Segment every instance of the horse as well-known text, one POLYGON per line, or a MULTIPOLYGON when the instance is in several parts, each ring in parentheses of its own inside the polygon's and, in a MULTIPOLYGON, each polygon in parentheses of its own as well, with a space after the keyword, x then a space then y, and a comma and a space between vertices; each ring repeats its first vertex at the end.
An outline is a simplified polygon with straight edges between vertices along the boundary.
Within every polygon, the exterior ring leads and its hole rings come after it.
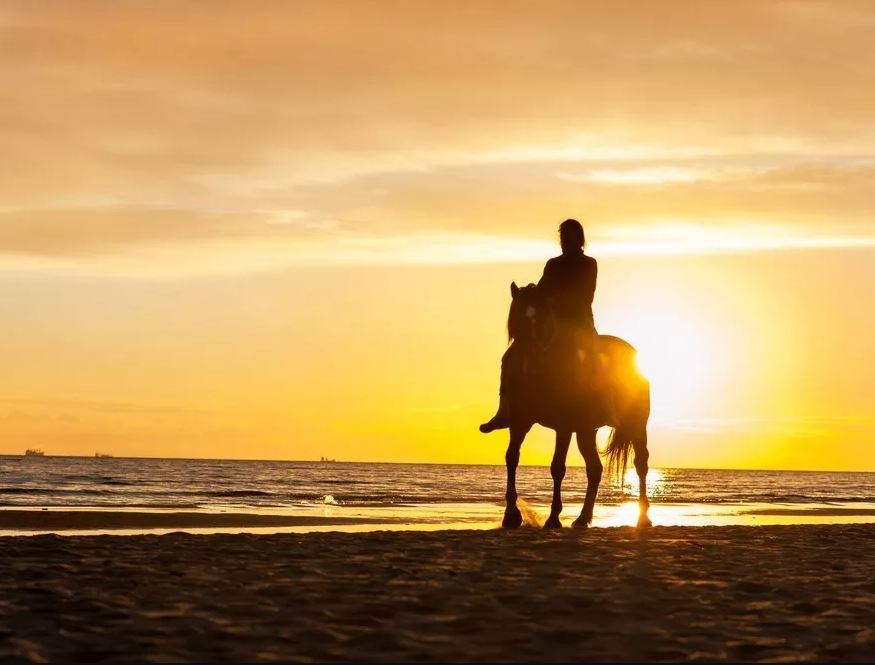
POLYGON ((533 283, 521 288, 511 283, 512 297, 507 326, 509 340, 520 347, 514 351, 525 358, 526 376, 514 381, 523 384, 522 389, 512 390, 508 395, 509 442, 505 457, 507 472, 506 505, 502 525, 508 529, 522 525, 522 514, 517 506, 516 475, 522 444, 533 425, 538 424, 556 431, 555 449, 550 469, 553 482, 551 510, 544 528, 562 527, 558 516, 562 510, 561 484, 566 472, 566 460, 572 433, 576 433, 578 448, 586 464, 587 486, 581 514, 573 523, 574 527, 586 528, 591 524, 596 496, 604 468, 596 442, 597 428, 608 425, 612 429, 605 452, 609 471, 624 477, 630 453, 634 452, 634 465, 639 481, 639 527, 651 526, 646 486, 648 469, 647 426, 650 413, 650 385, 636 367, 636 350, 629 343, 615 336, 599 335, 596 346, 598 357, 589 361, 603 363, 601 390, 611 390, 612 408, 598 408, 596 398, 605 398, 592 392, 578 394, 570 404, 554 393, 549 372, 538 378, 534 368, 544 367, 543 357, 548 348, 551 311, 533 283))

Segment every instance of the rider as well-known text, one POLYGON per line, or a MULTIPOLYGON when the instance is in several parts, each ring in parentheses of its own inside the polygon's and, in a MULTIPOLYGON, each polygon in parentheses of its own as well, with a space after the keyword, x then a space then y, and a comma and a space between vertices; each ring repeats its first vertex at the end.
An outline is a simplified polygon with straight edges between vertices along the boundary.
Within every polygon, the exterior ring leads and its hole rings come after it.
MULTIPOLYGON (((538 287, 551 305, 557 322, 558 368, 555 378, 564 383, 582 378, 594 379, 599 368, 594 355, 596 335, 592 307, 597 277, 597 261, 584 253, 585 237, 582 225, 576 219, 566 219, 559 227, 560 243, 563 254, 548 261, 538 287), (591 370, 588 377, 582 377, 580 370, 585 367, 591 370)), ((495 415, 487 422, 480 426, 480 431, 486 433, 508 426, 507 381, 507 367, 512 346, 502 359, 502 368, 499 406, 495 415)), ((562 386, 564 394, 569 394, 566 390, 572 386, 562 386)))

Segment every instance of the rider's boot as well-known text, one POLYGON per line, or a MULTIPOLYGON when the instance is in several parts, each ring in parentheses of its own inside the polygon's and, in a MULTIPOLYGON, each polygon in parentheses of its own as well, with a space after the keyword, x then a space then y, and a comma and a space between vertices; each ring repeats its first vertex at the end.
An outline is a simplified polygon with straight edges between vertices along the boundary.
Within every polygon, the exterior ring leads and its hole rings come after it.
POLYGON ((478 426, 481 433, 489 433, 495 430, 509 427, 509 407, 507 403, 507 399, 505 395, 500 395, 499 405, 496 414, 488 421, 478 426))

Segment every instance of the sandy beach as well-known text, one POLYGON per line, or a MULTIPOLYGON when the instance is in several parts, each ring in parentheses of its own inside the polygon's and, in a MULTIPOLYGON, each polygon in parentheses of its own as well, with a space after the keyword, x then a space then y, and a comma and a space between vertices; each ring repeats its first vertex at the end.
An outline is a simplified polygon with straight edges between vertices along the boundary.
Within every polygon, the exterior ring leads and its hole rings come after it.
POLYGON ((84 661, 119 660, 181 661, 188 660, 494 660, 870 660, 875 657, 875 525, 657 527, 640 533, 630 528, 550 531, 541 530, 279 534, 61 537, 48 535, 0 538, 0 659, 84 661))
POLYGON ((54 509, 34 510, 0 509, 0 529, 46 531, 110 530, 117 529, 137 530, 158 529, 225 529, 229 528, 248 529, 275 527, 344 527, 392 523, 392 518, 371 519, 356 517, 315 516, 229 512, 129 510, 71 510, 54 509))

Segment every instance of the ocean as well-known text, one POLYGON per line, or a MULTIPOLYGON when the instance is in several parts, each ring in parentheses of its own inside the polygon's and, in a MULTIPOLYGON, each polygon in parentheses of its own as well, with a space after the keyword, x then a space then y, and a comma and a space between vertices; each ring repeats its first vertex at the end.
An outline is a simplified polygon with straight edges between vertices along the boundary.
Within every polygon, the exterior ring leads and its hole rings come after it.
MULTIPOLYGON (((178 510, 375 518, 420 528, 493 527, 501 521, 505 482, 505 466, 271 461, 0 456, 0 510, 27 508, 152 511, 178 510)), ((849 521, 875 521, 875 473, 718 470, 653 468, 648 484, 654 524, 702 524, 849 521)), ((604 477, 598 496, 594 526, 634 524, 637 480, 630 472, 623 483, 604 477)), ((548 467, 520 467, 516 489, 534 521, 547 514, 553 486, 548 467)), ((572 520, 579 511, 585 489, 585 471, 579 467, 569 467, 563 486, 564 519, 572 520)))

